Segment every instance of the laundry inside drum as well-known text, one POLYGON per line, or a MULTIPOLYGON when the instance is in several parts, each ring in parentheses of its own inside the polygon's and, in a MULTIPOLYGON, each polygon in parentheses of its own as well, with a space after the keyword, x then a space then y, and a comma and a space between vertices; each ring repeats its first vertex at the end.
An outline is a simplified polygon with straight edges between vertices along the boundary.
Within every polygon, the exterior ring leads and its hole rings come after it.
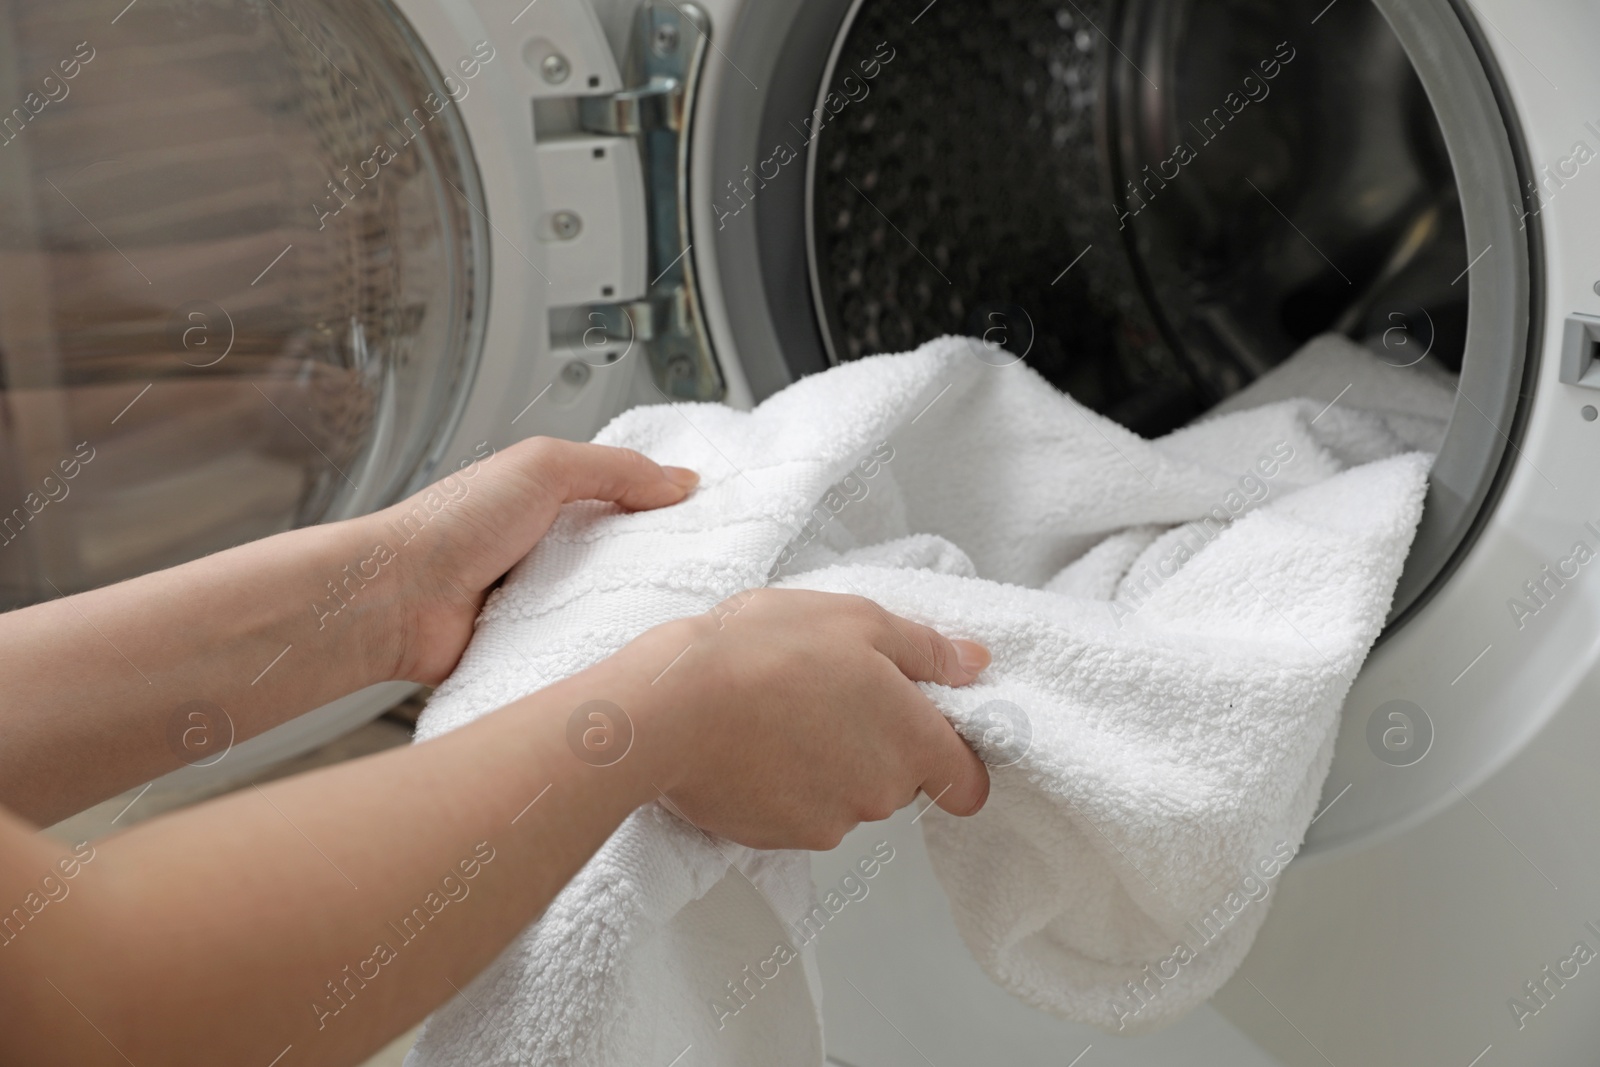
POLYGON ((815 315, 829 362, 906 350, 943 333, 973 336, 988 363, 1020 359, 1085 404, 1149 438, 1199 418, 1325 332, 1347 335, 1402 373, 1420 363, 1462 377, 1456 413, 1435 464, 1424 516, 1390 619, 1418 607, 1465 554, 1506 480, 1527 404, 1540 260, 1533 189, 1518 133, 1495 101, 1496 71, 1450 4, 1408 5, 1392 0, 1310 5, 1269 0, 993 0, 980 4, 861 0, 849 10, 819 83, 805 227, 815 315))
POLYGON ((1312 336, 1332 330, 1391 347, 1396 364, 1423 353, 1458 371, 1467 321, 1467 288, 1453 285, 1468 262, 1456 182, 1431 105, 1404 51, 1375 6, 1336 4, 1312 28, 1297 5, 1267 0, 1084 0, 1059 4, 1006 0, 975 6, 864 0, 838 55, 823 110, 839 109, 815 142, 812 236, 820 317, 836 361, 907 349, 942 333, 967 334, 1003 345, 1073 396, 1148 437, 1182 425, 1281 362, 1312 336))

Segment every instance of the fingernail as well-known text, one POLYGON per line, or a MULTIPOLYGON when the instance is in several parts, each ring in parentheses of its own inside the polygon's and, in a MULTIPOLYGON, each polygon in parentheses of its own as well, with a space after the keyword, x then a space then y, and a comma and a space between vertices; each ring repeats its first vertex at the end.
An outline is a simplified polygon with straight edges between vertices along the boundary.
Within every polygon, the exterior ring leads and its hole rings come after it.
POLYGON ((975 642, 955 638, 952 643, 956 651, 958 661, 963 670, 970 675, 975 676, 983 670, 991 661, 991 655, 985 647, 975 642))
POLYGON ((666 466, 662 469, 668 480, 683 489, 688 490, 692 489, 700 482, 700 476, 695 472, 685 468, 670 466, 666 466))

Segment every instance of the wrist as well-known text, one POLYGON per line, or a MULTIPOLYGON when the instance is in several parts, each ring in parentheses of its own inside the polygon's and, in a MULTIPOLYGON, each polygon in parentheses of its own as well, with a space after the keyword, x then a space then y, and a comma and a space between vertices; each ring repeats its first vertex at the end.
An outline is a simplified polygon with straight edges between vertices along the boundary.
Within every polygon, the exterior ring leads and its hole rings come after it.
POLYGON ((402 679, 407 645, 408 615, 402 610, 408 584, 394 552, 384 541, 380 512, 300 531, 318 539, 314 554, 319 572, 313 580, 307 618, 316 639, 340 642, 361 687, 402 679))
MULTIPOLYGON (((669 623, 646 632, 612 657, 573 677, 573 710, 591 701, 603 701, 615 707, 630 738, 627 754, 616 763, 644 782, 651 800, 693 778, 707 753, 706 736, 699 724, 703 703, 694 680, 700 668, 694 646, 699 635, 692 619, 669 623)), ((584 750, 580 730, 569 734, 569 742, 580 757, 590 761, 595 757, 584 750)))

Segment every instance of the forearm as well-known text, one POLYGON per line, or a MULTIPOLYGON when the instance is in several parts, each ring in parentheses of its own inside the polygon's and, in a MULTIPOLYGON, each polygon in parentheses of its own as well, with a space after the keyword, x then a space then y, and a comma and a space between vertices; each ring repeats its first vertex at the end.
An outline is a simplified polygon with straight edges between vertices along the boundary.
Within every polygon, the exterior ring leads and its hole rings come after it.
POLYGON ((203 744, 224 745, 230 724, 235 740, 243 740, 326 702, 386 678, 397 653, 391 616, 401 591, 395 579, 346 585, 347 571, 372 553, 362 523, 340 523, 281 535, 106 588, 0 615, 0 677, 7 679, 7 698, 0 710, 0 804, 40 824, 49 824, 90 804, 179 767, 185 760, 187 740, 190 763, 209 755, 203 744), (328 584, 348 598, 336 616, 313 605, 340 607, 328 584))
MULTIPOLYGON (((457 992, 539 913, 630 811, 656 795, 654 782, 671 780, 667 717, 636 714, 634 749, 614 767, 591 767, 569 750, 566 733, 569 713, 589 698, 622 699, 639 711, 649 678, 622 678, 614 671, 579 675, 435 741, 256 789, 145 824, 100 845, 65 900, 44 910, 23 934, 0 948, 0 991, 13 1019, 30 1023, 0 1032, 6 1063, 166 1063, 267 1063, 292 1044, 295 1063, 354 1064, 457 992)), ((18 899, 27 886, 0 881, 18 899)))
POLYGON ((56 851, 0 811, 0 1000, 9 1013, 0 1029, 0 1061, 7 1064, 270 1063, 340 1065, 357 1063, 466 985, 541 911, 630 812, 662 793, 696 825, 754 848, 831 848, 859 820, 885 818, 921 789, 954 814, 977 810, 988 790, 984 767, 914 683, 968 684, 989 660, 981 647, 955 643, 855 597, 765 590, 729 609, 655 627, 600 664, 434 741, 240 793, 144 824, 104 843, 69 883, 51 877, 56 851), (604 700, 631 729, 626 750, 600 753, 568 733, 573 716, 604 700))

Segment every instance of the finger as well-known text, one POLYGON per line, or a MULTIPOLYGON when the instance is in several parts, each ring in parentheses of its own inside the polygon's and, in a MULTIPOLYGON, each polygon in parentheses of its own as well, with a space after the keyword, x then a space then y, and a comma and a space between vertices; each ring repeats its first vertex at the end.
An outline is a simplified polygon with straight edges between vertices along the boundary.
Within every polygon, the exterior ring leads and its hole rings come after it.
POLYGON ((683 468, 661 466, 635 450, 607 446, 559 441, 543 443, 539 460, 540 474, 555 490, 564 504, 586 499, 614 502, 630 510, 649 510, 677 503, 684 499, 699 481, 698 475, 683 468))
POLYGON ((991 655, 983 646, 971 641, 950 639, 933 629, 892 614, 869 600, 879 623, 873 638, 874 647, 893 662, 912 681, 933 682, 954 687, 968 684, 989 664, 991 655))
POLYGON ((932 766, 920 788, 942 809, 956 816, 970 816, 982 808, 989 793, 989 776, 986 766, 930 702, 929 708, 938 721, 930 726, 927 754, 932 766))

